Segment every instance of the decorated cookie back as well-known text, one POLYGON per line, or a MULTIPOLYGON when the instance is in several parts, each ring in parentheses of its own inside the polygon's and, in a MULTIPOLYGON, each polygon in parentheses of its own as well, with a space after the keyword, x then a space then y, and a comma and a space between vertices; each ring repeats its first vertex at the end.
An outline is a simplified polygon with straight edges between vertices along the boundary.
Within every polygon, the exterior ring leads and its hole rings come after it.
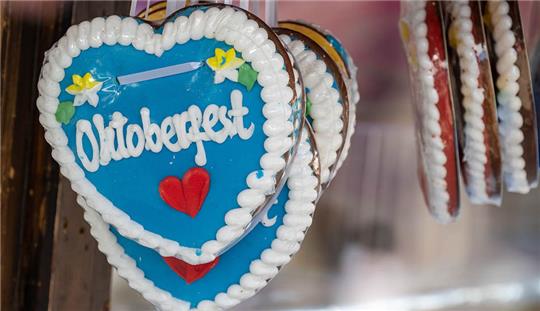
POLYGON ((448 71, 445 40, 441 18, 440 3, 435 1, 402 2, 402 10, 400 26, 405 47, 409 62, 417 127, 420 177, 423 190, 429 209, 436 218, 443 222, 451 221, 457 216, 459 208, 459 199, 457 153, 455 133, 454 115, 448 71))
POLYGON ((488 38, 490 57, 493 63, 492 72, 497 91, 499 130, 503 160, 503 170, 506 187, 510 192, 528 193, 530 189, 536 187, 538 182, 538 146, 535 110, 529 64, 522 27, 518 3, 514 1, 483 2, 483 9, 486 34, 488 38))
POLYGON ((312 123, 321 159, 321 173, 323 185, 329 182, 341 155, 347 134, 349 104, 347 87, 339 69, 324 50, 314 41, 300 33, 292 30, 276 27, 276 31, 298 63, 307 93, 307 103, 308 121, 312 123))
POLYGON ((443 7, 445 14, 445 22, 448 40, 448 49, 449 67, 452 79, 454 100, 456 111, 456 126, 458 133, 462 174, 469 197, 472 202, 478 204, 489 204, 500 205, 502 193, 501 166, 501 159, 496 108, 496 101, 486 40, 484 33, 482 16, 478 1, 457 1, 445 3, 443 7))
MULTIPOLYGON (((339 40, 327 30, 323 29, 319 26, 302 21, 284 21, 279 23, 279 27, 299 32, 308 37, 318 44, 338 67, 345 82, 347 87, 348 97, 349 103, 347 129, 343 149, 332 173, 330 180, 334 177, 347 157, 350 146, 352 136, 354 133, 356 121, 356 106, 360 100, 360 96, 358 90, 358 84, 356 79, 357 69, 350 55, 339 40)), ((327 182, 325 186, 330 185, 327 182)))

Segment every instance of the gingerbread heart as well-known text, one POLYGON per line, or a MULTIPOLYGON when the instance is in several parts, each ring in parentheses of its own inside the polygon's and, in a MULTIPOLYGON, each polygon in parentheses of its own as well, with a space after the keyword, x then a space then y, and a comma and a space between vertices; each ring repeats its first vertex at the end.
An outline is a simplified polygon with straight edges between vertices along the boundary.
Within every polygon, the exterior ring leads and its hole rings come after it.
POLYGON ((127 279, 130 285, 161 310, 213 310, 228 309, 258 292, 271 280, 299 249, 307 230, 311 225, 317 197, 320 192, 319 163, 312 134, 307 138, 303 135, 304 139, 300 144, 297 155, 291 169, 288 184, 280 194, 275 205, 271 207, 266 218, 274 221, 264 221, 259 224, 246 236, 235 245, 212 262, 200 265, 192 265, 175 258, 163 257, 152 249, 133 242, 107 226, 102 217, 79 197, 79 203, 86 209, 85 218, 92 227, 91 233, 97 240, 100 248, 107 256, 109 261, 118 269, 118 273, 127 279))
POLYGON ((285 181, 284 174, 291 162, 295 138, 299 133, 295 120, 298 108, 292 66, 278 37, 263 22, 234 7, 201 5, 183 9, 157 29, 136 19, 113 16, 86 21, 71 27, 46 56, 38 87, 40 94, 37 104, 47 140, 53 148, 53 156, 61 166, 61 172, 72 182, 72 188, 86 199, 87 204, 98 212, 125 237, 143 245, 150 246, 164 256, 173 256, 194 265, 210 262, 232 241, 241 236, 252 215, 285 181), (189 182, 165 178, 188 170, 193 167, 203 168, 212 176, 212 183, 196 181, 199 177, 189 182), (203 200, 205 208, 199 209, 203 200))

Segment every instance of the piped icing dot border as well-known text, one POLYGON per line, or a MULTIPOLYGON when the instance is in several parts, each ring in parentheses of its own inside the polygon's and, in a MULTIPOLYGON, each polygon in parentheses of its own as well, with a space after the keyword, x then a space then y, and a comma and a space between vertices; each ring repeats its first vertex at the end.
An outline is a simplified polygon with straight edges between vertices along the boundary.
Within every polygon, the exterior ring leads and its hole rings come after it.
POLYGON ((307 97, 311 104, 309 115, 313 118, 313 127, 321 161, 321 179, 324 185, 330 180, 332 171, 335 167, 343 148, 347 127, 344 127, 344 120, 348 120, 348 104, 347 94, 341 94, 341 89, 337 89, 333 87, 335 81, 324 60, 318 58, 317 54, 303 42, 310 39, 299 33, 294 34, 303 39, 293 39, 289 35, 292 31, 277 28, 276 31, 297 62, 300 69, 304 84, 308 92, 307 97), (340 101, 342 96, 345 97, 343 105, 340 101))
MULTIPOLYGON (((347 131, 343 148, 330 178, 332 180, 348 155, 350 147, 352 135, 354 134, 356 121, 356 106, 360 98, 357 79, 356 80, 357 69, 350 55, 338 40, 328 31, 323 29, 319 26, 303 21, 283 21, 279 23, 279 27, 285 28, 299 32, 316 42, 330 57, 336 64, 340 71, 347 87, 349 103, 347 131), (338 44, 339 48, 334 45, 338 44)), ((330 183, 325 183, 325 189, 330 183)))
POLYGON ((295 160, 291 167, 290 176, 287 183, 290 190, 285 207, 285 213, 282 224, 277 230, 277 237, 273 241, 270 248, 263 250, 259 258, 251 262, 248 273, 241 276, 238 283, 229 286, 225 292, 218 293, 213 300, 203 300, 196 306, 191 306, 190 303, 173 297, 170 293, 154 285, 152 281, 146 278, 143 271, 137 267, 135 260, 127 255, 124 250, 117 241, 116 237, 110 230, 109 224, 94 210, 88 205, 82 196, 78 196, 77 201, 85 210, 85 220, 90 224, 92 236, 98 241, 98 247, 107 257, 108 262, 116 268, 119 275, 127 280, 129 285, 160 310, 166 311, 191 310, 210 311, 230 308, 251 297, 268 284, 270 280, 276 276, 282 266, 288 263, 299 248, 311 223, 320 184, 320 179, 315 175, 311 165, 314 160, 314 151, 309 141, 313 139, 306 128, 302 133, 302 137, 295 160))
POLYGON ((464 148, 465 174, 467 174, 467 185, 471 199, 482 202, 489 202, 485 173, 488 160, 484 134, 486 128, 483 119, 484 114, 483 105, 485 98, 485 90, 479 85, 480 71, 477 55, 483 51, 485 52, 485 47, 476 42, 472 32, 473 24, 471 17, 471 8, 467 0, 458 1, 445 3, 453 18, 449 30, 449 44, 456 50, 459 57, 459 62, 462 100, 462 105, 465 111, 464 116, 464 148))
POLYGON ((512 19, 509 13, 509 4, 505 1, 488 1, 486 6, 489 18, 489 25, 495 45, 496 65, 496 70, 499 76, 496 82, 498 107, 499 129, 503 162, 503 170, 505 182, 508 190, 512 192, 529 193, 530 187, 527 178, 526 166, 523 147, 524 135, 522 128, 524 120, 520 112, 522 102, 518 95, 520 87, 518 83, 520 71, 517 65, 517 52, 514 47, 516 40, 515 34, 512 30, 512 19))
POLYGON ((266 152, 259 162, 266 176, 275 176, 286 167, 285 157, 293 143, 291 137, 293 126, 290 119, 291 111, 290 103, 295 97, 295 92, 289 85, 291 78, 285 69, 291 65, 277 52, 284 50, 276 36, 267 29, 260 27, 258 22, 248 17, 245 12, 225 5, 209 6, 207 10, 195 10, 189 16, 178 16, 163 25, 163 32, 159 34, 147 23, 138 23, 135 19, 112 16, 105 18, 100 17, 71 26, 66 33, 46 54, 38 86, 40 95, 36 102, 40 113, 39 119, 46 131, 44 136, 52 147, 52 156, 61 165, 61 173, 70 180, 73 190, 84 197, 88 206, 98 211, 106 222, 116 227, 119 233, 147 247, 155 249, 164 257, 174 256, 191 264, 198 264, 212 261, 217 253, 241 235, 242 231, 252 218, 252 214, 261 203, 268 190, 250 186, 247 175, 248 188, 239 193, 237 199, 239 207, 230 210, 225 217, 225 225, 217 232, 215 240, 206 241, 200 249, 184 247, 177 242, 146 230, 97 191, 94 185, 86 178, 83 170, 76 164, 73 152, 67 145, 67 136, 56 118, 55 113, 59 104, 60 83, 64 78, 66 68, 71 66, 73 59, 89 48, 97 48, 104 44, 129 46, 146 53, 160 56, 175 45, 205 37, 222 41, 232 46, 241 53, 243 59, 252 63, 253 69, 259 72, 257 80, 262 87, 261 97, 265 103, 263 113, 266 119, 262 128, 267 138, 264 147, 266 152), (270 41, 269 36, 275 39, 270 41))
MULTIPOLYGON (((451 198, 450 190, 449 179, 455 174, 457 178, 457 171, 450 174, 447 169, 448 164, 451 168, 454 163, 450 162, 445 151, 445 147, 455 150, 455 146, 447 146, 443 140, 444 132, 450 130, 453 134, 453 129, 442 129, 441 124, 441 111, 439 106, 440 96, 435 85, 442 81, 435 81, 437 69, 429 54, 430 42, 428 37, 427 10, 427 5, 439 5, 436 3, 421 1, 401 2, 402 10, 402 18, 400 22, 400 26, 407 53, 413 80, 414 89, 416 93, 418 122, 422 131, 420 136, 422 148, 421 164, 424 169, 425 179, 423 185, 427 191, 426 200, 432 214, 441 222, 446 223, 451 221, 456 217, 458 203, 456 198, 451 198)), ((447 62, 437 58, 439 68, 447 68, 447 62)), ((457 192, 457 181, 450 181, 456 183, 455 187, 457 192)))

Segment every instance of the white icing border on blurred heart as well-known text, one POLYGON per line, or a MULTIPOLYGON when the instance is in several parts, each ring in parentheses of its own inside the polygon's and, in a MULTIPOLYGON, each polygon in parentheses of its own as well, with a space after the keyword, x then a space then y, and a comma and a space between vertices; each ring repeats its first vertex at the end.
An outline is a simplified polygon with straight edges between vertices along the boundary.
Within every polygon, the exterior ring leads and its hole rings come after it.
MULTIPOLYGON (((277 237, 271 242, 271 247, 262 251, 260 258, 251 262, 248 273, 242 275, 238 283, 228 287, 227 291, 217 294, 213 301, 203 300, 196 306, 195 310, 215 310, 231 308, 244 300, 253 296, 269 282, 279 272, 279 268, 288 263, 293 255, 298 251, 308 229, 312 222, 312 216, 315 209, 315 201, 318 195, 317 190, 319 182, 310 165, 313 159, 313 154, 309 143, 306 138, 307 130, 304 130, 295 160, 291 167, 290 176, 288 180, 289 198, 285 205, 285 214, 283 218, 283 223, 277 230, 277 237)), ((160 310, 190 310, 190 304, 174 297, 168 292, 154 285, 152 281, 145 278, 143 271, 136 266, 136 261, 127 255, 122 247, 117 243, 116 236, 110 231, 109 226, 98 213, 88 206, 82 197, 78 196, 77 202, 85 209, 85 219, 91 226, 90 232, 98 242, 98 247, 107 257, 108 262, 116 268, 119 275, 126 279, 129 285, 160 310)))
POLYGON ((182 246, 177 242, 148 231, 124 212, 116 207, 96 190, 95 186, 86 178, 84 172, 75 161, 75 156, 67 145, 68 141, 66 134, 54 116, 59 102, 58 97, 61 92, 59 84, 64 78, 64 69, 71 66, 73 58, 77 57, 83 50, 100 47, 103 43, 110 45, 119 44, 125 46, 132 45, 135 49, 159 56, 177 44, 182 44, 190 40, 198 40, 204 37, 226 42, 242 54, 243 59, 252 63, 252 67, 259 73, 257 81, 262 86, 261 97, 265 103, 262 110, 267 120, 263 125, 263 130, 267 137, 264 144, 266 152, 261 158, 260 164, 267 178, 272 178, 287 165, 284 156, 293 144, 290 136, 294 128, 289 118, 291 114, 290 102, 293 96, 293 90, 288 86, 289 76, 285 70, 283 57, 277 53, 275 43, 268 38, 268 32, 254 20, 248 18, 244 12, 230 7, 222 8, 212 7, 205 11, 195 10, 188 16, 178 16, 175 20, 164 23, 162 34, 157 34, 151 26, 145 23, 139 24, 135 19, 112 16, 105 18, 100 17, 71 26, 65 35, 46 54, 38 86, 40 95, 36 102, 40 113, 39 119, 45 130, 45 138, 52 147, 52 156, 60 165, 61 173, 70 180, 73 190, 84 197, 89 206, 99 212, 106 222, 116 227, 122 235, 158 252, 163 256, 174 256, 191 264, 199 264, 212 261, 217 253, 242 233, 244 228, 252 219, 251 213, 264 202, 267 189, 262 189, 248 183, 249 188, 240 192, 237 197, 238 208, 230 209, 225 216, 226 225, 217 231, 216 239, 205 242, 200 250, 182 246))
POLYGON ((408 48, 406 53, 411 53, 410 57, 414 57, 417 61, 417 67, 409 65, 419 85, 419 97, 422 110, 421 120, 424 131, 423 140, 425 151, 424 163, 426 178, 426 185, 429 195, 429 204, 434 214, 440 222, 449 222, 453 219, 448 210, 448 205, 450 197, 446 180, 447 172, 445 164, 448 160, 444 152, 444 144, 441 137, 440 114, 437 106, 439 95, 435 86, 433 64, 428 52, 429 42, 427 37, 428 29, 426 22, 426 1, 405 1, 401 3, 403 13, 401 21, 407 24, 410 31, 410 45, 415 49, 408 48))
POLYGON ((349 110, 348 117, 347 132, 344 143, 342 151, 336 165, 333 175, 335 175, 330 178, 333 179, 343 164, 346 159, 348 155, 351 144, 351 140, 353 135, 355 131, 356 121, 356 107, 360 99, 360 95, 358 87, 357 74, 358 69, 355 64, 347 50, 346 52, 347 56, 346 65, 348 67, 350 78, 343 77, 347 85, 347 89, 349 93, 349 110))
POLYGON ((520 86, 518 82, 520 71, 517 65, 517 52, 514 46, 517 38, 512 30, 512 19, 509 13, 509 4, 505 1, 489 1, 486 5, 491 19, 492 33, 495 44, 495 53, 497 57, 495 67, 499 76, 496 82, 499 123, 504 179, 509 192, 528 193, 530 189, 525 168, 526 164, 523 157, 524 151, 522 144, 524 140, 524 134, 521 129, 524 121, 520 111, 522 104, 518 94, 520 86))
POLYGON ((324 184, 330 180, 330 167, 338 161, 338 153, 343 141, 342 133, 344 125, 344 121, 342 119, 343 107, 340 101, 340 96, 339 91, 333 87, 334 79, 332 75, 327 71, 327 67, 323 60, 318 59, 317 55, 300 40, 293 40, 287 35, 282 34, 279 37, 285 44, 296 61, 301 73, 305 87, 310 92, 306 95, 310 100, 312 104, 310 115, 313 119, 313 127, 321 161, 321 180, 324 184))
POLYGON ((469 192, 471 201, 478 204, 489 203, 500 204, 500 199, 494 199, 489 197, 485 175, 486 167, 488 160, 487 147, 484 141, 485 124, 483 118, 484 114, 483 105, 485 98, 485 89, 479 84, 480 74, 480 65, 476 55, 482 52, 487 56, 486 47, 476 42, 473 33, 473 23, 471 17, 471 8, 468 1, 462 0, 445 3, 452 17, 450 27, 455 33, 457 41, 456 51, 459 57, 459 62, 461 87, 460 91, 463 97, 462 104, 464 111, 464 145, 463 149, 465 166, 465 173, 467 177, 467 188, 469 192))

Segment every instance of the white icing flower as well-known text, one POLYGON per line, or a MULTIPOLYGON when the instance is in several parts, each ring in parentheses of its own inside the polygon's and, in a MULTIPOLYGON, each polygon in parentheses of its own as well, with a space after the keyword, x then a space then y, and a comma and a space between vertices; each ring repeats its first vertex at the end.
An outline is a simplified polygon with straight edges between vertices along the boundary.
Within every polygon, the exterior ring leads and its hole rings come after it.
POLYGON ((87 73, 82 77, 76 74, 72 76, 73 84, 66 88, 67 93, 75 96, 73 103, 73 106, 80 106, 87 102, 94 107, 96 107, 99 101, 98 91, 100 91, 102 86, 102 82, 99 82, 94 79, 90 73, 87 73))

